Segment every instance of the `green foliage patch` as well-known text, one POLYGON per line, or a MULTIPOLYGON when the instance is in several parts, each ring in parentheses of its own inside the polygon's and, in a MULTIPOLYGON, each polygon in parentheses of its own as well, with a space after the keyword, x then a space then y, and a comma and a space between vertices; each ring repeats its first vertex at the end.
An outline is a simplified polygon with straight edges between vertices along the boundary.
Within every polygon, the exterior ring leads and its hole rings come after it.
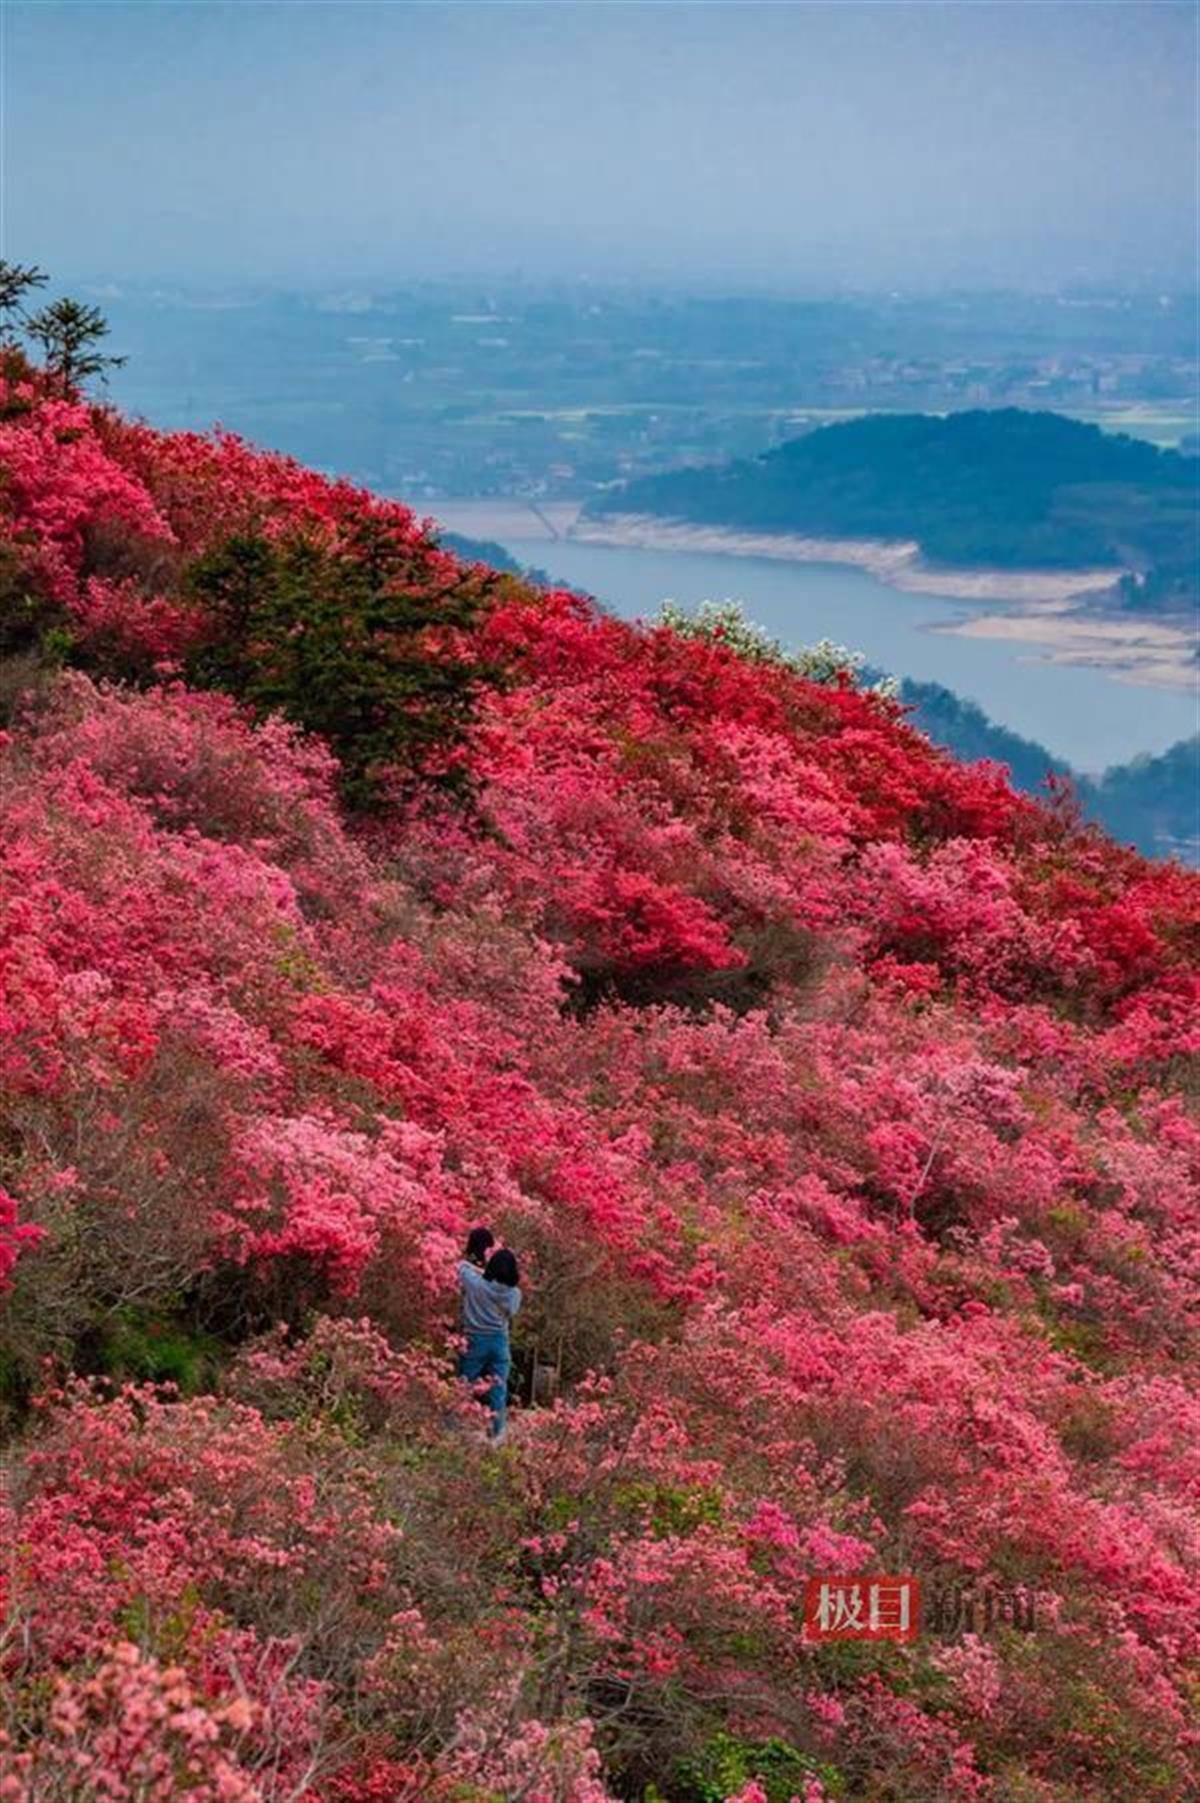
POLYGON ((335 544, 304 532, 277 539, 253 533, 233 537, 203 556, 188 573, 187 588, 211 619, 211 628, 189 662, 189 677, 195 684, 231 691, 262 717, 277 713, 325 739, 340 760, 344 798, 356 808, 372 808, 417 774, 455 791, 467 788, 462 752, 478 696, 501 672, 475 657, 461 639, 478 621, 501 577, 473 568, 436 582, 431 579, 426 548, 406 542, 387 520, 366 517, 352 524, 335 544))
POLYGON ((817 1777, 831 1797, 844 1794, 844 1783, 836 1769, 820 1762, 778 1737, 754 1743, 724 1732, 714 1735, 697 1757, 679 1762, 678 1783, 672 1793, 672 1803, 721 1803, 752 1780, 757 1780, 766 1792, 769 1803, 790 1803, 791 1798, 802 1795, 806 1780, 817 1777))

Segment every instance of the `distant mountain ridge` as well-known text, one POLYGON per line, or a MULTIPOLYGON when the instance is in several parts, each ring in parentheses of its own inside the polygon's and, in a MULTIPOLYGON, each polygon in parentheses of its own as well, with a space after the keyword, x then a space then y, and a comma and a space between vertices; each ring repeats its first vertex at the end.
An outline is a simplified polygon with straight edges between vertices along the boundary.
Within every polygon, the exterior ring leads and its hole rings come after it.
POLYGON ((1200 768, 1200 736, 1182 740, 1158 755, 1144 754, 1123 765, 1111 767, 1095 778, 1081 774, 1038 742, 1024 738, 989 718, 979 706, 938 683, 903 679, 900 697, 912 710, 912 722, 938 744, 966 762, 987 758, 1005 765, 1015 788, 1034 795, 1044 794, 1048 774, 1070 779, 1084 813, 1118 840, 1154 857, 1174 856, 1193 866, 1200 862, 1200 797, 1197 779, 1200 768))
POLYGON ((1196 463, 1177 453, 1056 414, 1009 408, 938 414, 876 414, 823 427, 754 458, 684 469, 620 485, 589 504, 589 515, 642 514, 751 531, 867 539, 916 539, 925 557, 937 563, 1005 568, 1075 569, 1114 564, 1132 573, 1122 586, 1124 603, 1161 609, 1184 606, 1196 596, 1198 559, 1196 463))

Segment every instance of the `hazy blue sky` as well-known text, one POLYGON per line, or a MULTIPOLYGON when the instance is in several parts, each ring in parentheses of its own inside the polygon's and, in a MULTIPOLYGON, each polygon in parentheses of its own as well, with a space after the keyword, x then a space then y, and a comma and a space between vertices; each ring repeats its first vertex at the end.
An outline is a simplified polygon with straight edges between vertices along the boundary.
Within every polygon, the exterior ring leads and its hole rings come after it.
POLYGON ((1196 8, 1190 4, 723 5, 191 4, 8 3, 4 8, 4 255, 40 261, 62 275, 318 281, 493 270, 812 285, 933 281, 1048 282, 1116 276, 1186 281, 1196 262, 1196 8))

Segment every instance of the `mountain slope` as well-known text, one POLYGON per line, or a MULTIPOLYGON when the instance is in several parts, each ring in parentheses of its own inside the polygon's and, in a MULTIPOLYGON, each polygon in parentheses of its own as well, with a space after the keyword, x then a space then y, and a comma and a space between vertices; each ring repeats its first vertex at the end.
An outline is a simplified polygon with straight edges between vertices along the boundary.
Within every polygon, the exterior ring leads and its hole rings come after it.
POLYGON ((1200 859, 1200 796, 1196 774, 1200 771, 1200 736, 1175 744, 1159 756, 1146 755, 1121 766, 1111 768, 1091 787, 1086 799, 1102 815, 1111 833, 1143 844, 1152 837, 1162 850, 1195 863, 1200 859))
POLYGON ((1158 756, 1144 755, 1124 765, 1111 766, 1098 778, 1082 777, 1036 741, 1027 740, 989 719, 978 706, 937 683, 903 679, 900 691, 916 725, 936 742, 964 761, 985 758, 1004 765, 1016 787, 1027 794, 1044 794, 1048 775, 1070 779, 1085 814, 1117 839, 1155 857, 1177 856, 1194 866, 1200 857, 1200 801, 1197 790, 1200 767, 1200 739, 1182 740, 1158 756))
MULTIPOLYGON (((37 374, 10 367, 0 439, 5 628, 3 1129, 0 1356, 10 1480, 0 1491, 0 1782, 8 1797, 525 1801, 1180 1797, 1197 1783, 1188 1720, 1196 1652, 1195 1231, 1198 884, 1017 797, 993 767, 956 765, 877 696, 748 661, 718 641, 623 625, 572 595, 461 571, 406 512, 229 441, 163 436, 75 402, 47 399, 37 374), (347 683, 394 657, 425 710, 448 663, 475 672, 469 714, 447 712, 445 758, 394 729, 395 693, 335 719, 344 760, 387 742, 364 795, 320 741, 258 703, 186 681, 214 625, 196 568, 250 538, 319 573, 287 586, 292 624, 249 595, 247 654, 308 632, 346 558, 372 556, 347 683), (814 1647, 803 1638, 804 1578, 877 1570, 1034 1597, 1036 1630, 814 1647), (479 1219, 507 1237, 526 1267, 511 1444, 487 1456, 449 1371, 455 1248, 479 1219), (464 624, 443 614, 467 584, 474 612, 464 624)), ((313 697, 284 687, 298 719, 313 697)))

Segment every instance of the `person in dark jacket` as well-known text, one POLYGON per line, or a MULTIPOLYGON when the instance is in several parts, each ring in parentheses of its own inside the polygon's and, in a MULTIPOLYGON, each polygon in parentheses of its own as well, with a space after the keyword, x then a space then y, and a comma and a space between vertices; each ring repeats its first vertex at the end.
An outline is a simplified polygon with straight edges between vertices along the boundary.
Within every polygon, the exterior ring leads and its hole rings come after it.
POLYGON ((495 1236, 487 1226, 479 1225, 469 1231, 463 1257, 482 1271, 495 1244, 495 1236))
POLYGON ((510 1324, 521 1306, 518 1263, 512 1251, 502 1248, 492 1253, 482 1272, 469 1256, 459 1261, 458 1273, 461 1307, 461 1328, 466 1344, 459 1358, 459 1376, 474 1386, 490 1379, 487 1400, 491 1415, 490 1436, 494 1444, 502 1440, 506 1430, 508 1377, 511 1365, 509 1335, 510 1324))

